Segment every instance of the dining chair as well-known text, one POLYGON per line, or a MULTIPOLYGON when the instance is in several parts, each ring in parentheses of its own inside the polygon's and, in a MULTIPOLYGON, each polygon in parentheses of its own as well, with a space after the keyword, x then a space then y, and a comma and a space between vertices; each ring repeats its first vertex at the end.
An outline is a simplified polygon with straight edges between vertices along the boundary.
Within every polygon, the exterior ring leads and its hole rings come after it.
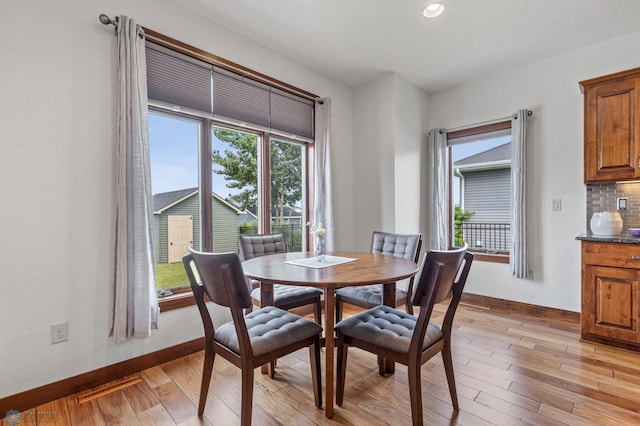
POLYGON ((183 257, 183 263, 203 322, 205 335, 205 356, 198 408, 198 416, 203 415, 215 357, 216 353, 241 369, 242 381, 240 421, 242 425, 251 425, 254 378, 254 369, 276 359, 305 347, 309 348, 312 382, 315 404, 318 408, 322 407, 320 352, 320 336, 323 328, 317 323, 273 306, 265 307, 245 314, 244 310, 251 306, 252 302, 246 280, 239 257, 236 253, 202 253, 189 248, 190 253, 183 257), (233 320, 216 328, 205 302, 205 295, 215 304, 229 308, 233 320))
MULTIPOLYGON (((274 306, 287 310, 312 304, 314 309, 314 318, 317 323, 321 323, 322 302, 321 297, 323 293, 321 289, 310 287, 295 286, 280 284, 273 285, 273 296, 274 306)), ((242 261, 270 254, 287 252, 286 239, 284 233, 277 233, 275 234, 262 234, 254 235, 242 234, 238 236, 239 254, 242 261)), ((263 306, 261 302, 261 291, 259 287, 251 290, 251 296, 255 304, 259 306, 263 306)))
MULTIPOLYGON (((419 258, 422 241, 421 234, 402 234, 374 231, 372 235, 371 249, 371 253, 376 253, 395 256, 407 259, 417 263, 419 258)), ((374 284, 372 285, 346 287, 336 290, 335 309, 336 323, 342 319, 343 308, 343 304, 347 303, 364 308, 372 308, 383 303, 383 284, 374 284)), ((413 290, 414 279, 412 276, 406 290, 396 287, 396 295, 395 306, 405 305, 406 312, 413 315, 413 309, 410 301, 413 290)))
MULTIPOLYGON (((453 408, 459 411, 451 351, 451 334, 453 321, 474 256, 466 250, 466 246, 460 249, 447 251, 431 251, 424 255, 415 293, 412 298, 413 306, 419 306, 419 313, 417 317, 385 305, 381 305, 355 315, 336 324, 335 329, 337 336, 337 377, 336 404, 341 407, 344 397, 344 393, 348 350, 350 346, 357 347, 390 361, 399 363, 407 366, 410 401, 413 425, 423 425, 421 386, 421 365, 440 352, 442 356, 453 408), (449 303, 441 327, 430 321, 434 305, 448 299, 449 303)), ((379 367, 379 374, 384 375, 383 367, 379 367)))

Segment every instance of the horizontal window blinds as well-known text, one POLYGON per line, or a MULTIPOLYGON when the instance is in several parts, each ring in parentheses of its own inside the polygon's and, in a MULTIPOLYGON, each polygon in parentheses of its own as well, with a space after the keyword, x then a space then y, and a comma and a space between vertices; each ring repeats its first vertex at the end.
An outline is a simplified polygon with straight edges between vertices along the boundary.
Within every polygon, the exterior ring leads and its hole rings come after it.
POLYGON ((166 104, 171 107, 183 107, 216 118, 268 129, 282 134, 312 139, 314 126, 314 102, 242 76, 232 72, 171 50, 147 41, 146 50, 149 100, 166 104))

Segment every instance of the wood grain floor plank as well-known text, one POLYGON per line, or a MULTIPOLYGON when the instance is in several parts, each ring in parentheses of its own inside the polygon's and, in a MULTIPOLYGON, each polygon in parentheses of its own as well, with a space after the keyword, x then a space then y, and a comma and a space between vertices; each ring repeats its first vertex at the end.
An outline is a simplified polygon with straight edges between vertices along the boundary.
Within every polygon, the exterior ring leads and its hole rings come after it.
POLYGON ((103 417, 106 424, 111 425, 138 425, 138 420, 136 415, 122 391, 118 391, 116 392, 104 395, 96 399, 97 402, 103 417))
POLYGON ((54 425, 69 424, 70 422, 67 406, 65 398, 62 398, 36 407, 36 423, 39 425, 54 425))
POLYGON ((156 395, 175 422, 179 423, 197 414, 197 410, 195 405, 191 401, 182 391, 176 383, 173 381, 159 386, 153 389, 156 395))
POLYGON ((152 388, 171 382, 172 380, 160 366, 157 366, 141 371, 140 374, 144 381, 152 388))
POLYGON ((89 401, 82 404, 78 404, 75 394, 70 396, 66 397, 66 403, 69 414, 70 422, 71 424, 82 425, 91 425, 100 426, 105 424, 100 408, 96 400, 89 401))
POLYGON ((570 425, 575 426, 601 426, 603 425, 587 418, 581 417, 574 413, 569 413, 565 411, 549 405, 545 404, 541 404, 539 412, 543 418, 552 419, 562 424, 570 425))
POLYGON ((142 381, 126 388, 122 390, 135 413, 138 414, 158 405, 162 405, 157 396, 145 381, 142 381))
POLYGON ((171 426, 176 425, 172 418, 167 411, 162 405, 155 405, 145 410, 137 413, 138 420, 141 426, 171 426))
POLYGON ((198 370, 194 370, 189 362, 182 358, 180 358, 168 363, 163 364, 162 368, 169 377, 176 383, 189 399, 195 398, 199 395, 202 375, 202 367, 198 370))

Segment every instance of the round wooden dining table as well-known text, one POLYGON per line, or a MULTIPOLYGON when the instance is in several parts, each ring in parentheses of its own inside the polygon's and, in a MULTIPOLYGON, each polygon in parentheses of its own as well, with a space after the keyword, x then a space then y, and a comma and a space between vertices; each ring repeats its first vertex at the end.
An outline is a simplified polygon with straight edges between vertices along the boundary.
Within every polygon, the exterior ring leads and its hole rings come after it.
MULTIPOLYGON (((265 306, 273 304, 273 284, 281 284, 318 287, 324 289, 324 325, 326 360, 325 378, 326 388, 325 399, 326 403, 325 416, 332 419, 334 410, 334 358, 335 338, 334 334, 335 302, 335 289, 343 287, 376 284, 384 284, 383 297, 383 304, 395 307, 396 281, 409 278, 417 273, 419 267, 412 261, 394 256, 361 252, 328 252, 324 262, 316 262, 312 252, 292 252, 267 255, 250 259, 243 262, 244 273, 247 277, 261 282, 261 304, 265 306)), ((394 367, 390 365, 387 369, 392 372, 394 367)))

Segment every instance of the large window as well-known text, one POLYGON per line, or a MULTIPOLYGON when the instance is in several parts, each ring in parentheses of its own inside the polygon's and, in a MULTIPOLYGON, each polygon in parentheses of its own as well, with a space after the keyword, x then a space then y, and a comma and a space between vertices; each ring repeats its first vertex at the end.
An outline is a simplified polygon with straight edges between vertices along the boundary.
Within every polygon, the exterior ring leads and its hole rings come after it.
POLYGON ((240 233, 285 232, 289 250, 302 250, 307 244, 303 225, 308 219, 308 145, 313 142, 313 100, 290 93, 279 87, 241 75, 202 60, 202 52, 197 58, 148 42, 147 61, 150 111, 149 120, 151 168, 154 209, 154 238, 159 296, 169 298, 188 290, 188 283, 181 261, 189 245, 204 251, 219 252, 237 251, 237 238, 240 233))
POLYGON ((453 246, 461 246, 466 243, 471 250, 479 254, 487 254, 480 257, 484 260, 508 261, 510 242, 511 162, 511 128, 510 121, 493 125, 447 133, 447 143, 451 151, 450 184, 452 220, 450 226, 453 246))

